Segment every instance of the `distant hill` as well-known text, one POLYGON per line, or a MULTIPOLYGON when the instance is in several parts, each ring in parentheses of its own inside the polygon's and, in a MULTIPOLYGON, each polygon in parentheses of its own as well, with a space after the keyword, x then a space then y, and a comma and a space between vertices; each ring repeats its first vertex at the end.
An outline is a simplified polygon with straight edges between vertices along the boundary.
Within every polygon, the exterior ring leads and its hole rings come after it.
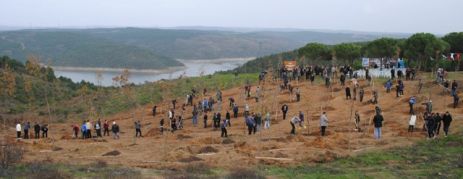
POLYGON ((405 36, 402 34, 388 34, 384 35, 367 33, 363 34, 359 32, 345 33, 334 33, 314 31, 258 31, 240 32, 231 30, 226 32, 227 28, 215 30, 199 30, 177 29, 152 29, 130 28, 119 28, 115 29, 98 29, 78 30, 80 33, 91 34, 97 37, 101 37, 130 45, 146 48, 158 54, 179 59, 207 59, 224 58, 247 57, 257 57, 282 52, 301 47, 310 42, 317 42, 327 44, 335 44, 345 42, 352 42, 373 40, 383 36, 398 37, 405 36))
POLYGON ((37 55, 41 57, 43 63, 49 63, 55 66, 95 67, 132 68, 162 68, 182 65, 181 63, 171 58, 156 54, 149 50, 112 41, 79 33, 64 31, 30 30, 25 30, 21 31, 16 31, 0 33, 0 55, 7 55, 25 62, 27 55, 37 55))
POLYGON ((254 57, 269 55, 301 47, 310 42, 318 42, 328 44, 335 44, 343 42, 366 41, 385 36, 402 38, 403 34, 388 34, 384 35, 371 33, 347 32, 294 31, 248 31, 244 32, 219 30, 158 29, 138 28, 97 28, 95 29, 48 29, 8 31, 0 32, 0 55, 7 55, 25 61, 26 56, 32 54, 39 55, 46 64, 50 59, 51 65, 62 66, 94 67, 133 68, 145 69, 150 68, 157 69, 174 66, 181 66, 182 64, 174 59, 212 59, 221 58, 254 57))

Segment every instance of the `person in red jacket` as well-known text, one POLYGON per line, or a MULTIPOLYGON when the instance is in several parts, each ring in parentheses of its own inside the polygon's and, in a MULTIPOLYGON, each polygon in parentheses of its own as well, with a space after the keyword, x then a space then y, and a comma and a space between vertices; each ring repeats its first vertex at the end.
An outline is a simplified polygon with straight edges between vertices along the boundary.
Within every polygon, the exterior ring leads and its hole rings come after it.
POLYGON ((76 124, 75 124, 71 127, 73 127, 74 137, 74 138, 78 138, 78 136, 79 130, 80 130, 78 125, 76 124))
POLYGON ((103 136, 107 136, 105 135, 109 136, 109 125, 107 120, 106 119, 103 125, 104 132, 103 136))

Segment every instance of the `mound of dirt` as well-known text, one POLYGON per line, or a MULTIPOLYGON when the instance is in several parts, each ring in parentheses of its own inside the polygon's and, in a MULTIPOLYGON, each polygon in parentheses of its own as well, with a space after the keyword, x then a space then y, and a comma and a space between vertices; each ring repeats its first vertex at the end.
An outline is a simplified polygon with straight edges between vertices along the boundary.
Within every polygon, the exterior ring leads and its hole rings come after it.
POLYGON ((63 150, 63 148, 55 146, 53 148, 52 146, 52 151, 59 151, 63 150))
POLYGON ((216 138, 208 137, 204 137, 206 138, 201 138, 193 142, 195 144, 209 144, 207 145, 214 144, 221 144, 221 142, 222 142, 220 138, 214 137, 216 138))
POLYGON ((64 140, 68 140, 73 139, 73 136, 68 135, 64 135, 59 139, 64 140))
POLYGON ((113 151, 111 151, 104 154, 101 156, 117 156, 121 154, 119 151, 115 150, 113 151))
POLYGON ((304 142, 304 145, 308 147, 313 147, 327 149, 331 149, 333 148, 331 144, 327 141, 329 139, 325 139, 319 136, 320 137, 318 137, 312 141, 306 142, 304 142))
POLYGON ((285 158, 290 157, 286 154, 284 154, 280 152, 277 152, 274 157, 279 158, 285 158))
POLYGON ((332 161, 337 158, 337 154, 330 151, 326 151, 323 153, 321 153, 314 158, 314 162, 319 163, 324 163, 332 161))
POLYGON ((193 138, 191 136, 182 134, 179 134, 175 137, 179 140, 186 139, 188 139, 193 138))
POLYGON ((180 162, 187 163, 198 161, 202 161, 203 159, 200 158, 195 156, 190 156, 188 157, 179 159, 178 161, 180 162))
POLYGON ((218 151, 218 150, 210 146, 208 146, 201 148, 199 151, 199 153, 217 153, 218 151))
POLYGON ((222 144, 229 144, 236 143, 234 141, 228 138, 227 138, 223 140, 222 139, 222 144))
POLYGON ((161 129, 156 128, 152 128, 143 136, 150 137, 161 135, 160 130, 161 129))
POLYGON ((322 109, 325 111, 333 111, 337 109, 331 106, 326 106, 322 109))

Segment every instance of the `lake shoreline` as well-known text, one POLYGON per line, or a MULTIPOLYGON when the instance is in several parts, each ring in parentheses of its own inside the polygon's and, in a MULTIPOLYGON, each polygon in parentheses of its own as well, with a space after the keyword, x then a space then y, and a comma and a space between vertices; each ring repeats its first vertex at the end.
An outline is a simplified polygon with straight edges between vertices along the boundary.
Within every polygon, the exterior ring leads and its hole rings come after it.
POLYGON ((187 68, 188 67, 183 66, 173 67, 168 67, 164 69, 138 69, 118 68, 112 68, 92 67, 77 67, 57 66, 51 66, 52 69, 59 71, 64 71, 85 72, 123 72, 124 70, 128 70, 129 72, 140 73, 149 73, 153 74, 166 73, 170 73, 183 70, 187 68))
POLYGON ((205 63, 218 64, 230 62, 246 62, 256 58, 254 57, 249 57, 245 58, 233 58, 211 59, 176 59, 181 62, 184 66, 180 66, 168 67, 161 69, 143 69, 121 68, 99 67, 81 67, 59 66, 50 66, 52 69, 60 71, 86 72, 123 72, 124 70, 128 70, 129 72, 138 73, 160 74, 163 73, 171 73, 184 70, 188 68, 189 67, 185 66, 188 63, 205 63))

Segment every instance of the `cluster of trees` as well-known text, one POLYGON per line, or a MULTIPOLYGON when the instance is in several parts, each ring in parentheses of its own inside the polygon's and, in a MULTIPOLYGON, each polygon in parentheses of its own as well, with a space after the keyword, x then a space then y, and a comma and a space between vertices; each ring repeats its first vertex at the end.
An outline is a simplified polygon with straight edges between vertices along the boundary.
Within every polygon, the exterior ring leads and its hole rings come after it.
POLYGON ((87 82, 74 83, 70 79, 62 77, 56 77, 52 68, 41 66, 38 58, 34 56, 30 56, 25 64, 18 61, 7 56, 2 56, 0 60, 0 114, 15 114, 24 112, 28 110, 39 110, 44 115, 51 112, 50 105, 58 103, 62 101, 68 100, 78 95, 78 90, 84 87, 92 90, 96 90, 96 86, 87 82))
MULTIPOLYGON (((258 71, 268 68, 274 68, 281 64, 281 60, 297 60, 303 64, 346 64, 355 65, 354 61, 358 60, 362 57, 376 58, 380 58, 384 60, 389 60, 393 58, 403 58, 407 60, 407 64, 420 70, 431 70, 437 66, 443 66, 444 63, 451 63, 451 65, 444 66, 454 70, 463 69, 459 62, 449 61, 442 61, 442 55, 450 53, 463 53, 463 32, 454 32, 448 34, 441 38, 429 33, 416 33, 406 39, 382 38, 368 42, 344 43, 333 45, 327 45, 319 43, 310 43, 301 48, 291 52, 285 52, 287 55, 279 54, 259 58, 237 69, 239 71, 245 72, 258 71), (254 69, 251 65, 257 66, 254 69)), ((360 64, 356 64, 358 69, 360 64)))

